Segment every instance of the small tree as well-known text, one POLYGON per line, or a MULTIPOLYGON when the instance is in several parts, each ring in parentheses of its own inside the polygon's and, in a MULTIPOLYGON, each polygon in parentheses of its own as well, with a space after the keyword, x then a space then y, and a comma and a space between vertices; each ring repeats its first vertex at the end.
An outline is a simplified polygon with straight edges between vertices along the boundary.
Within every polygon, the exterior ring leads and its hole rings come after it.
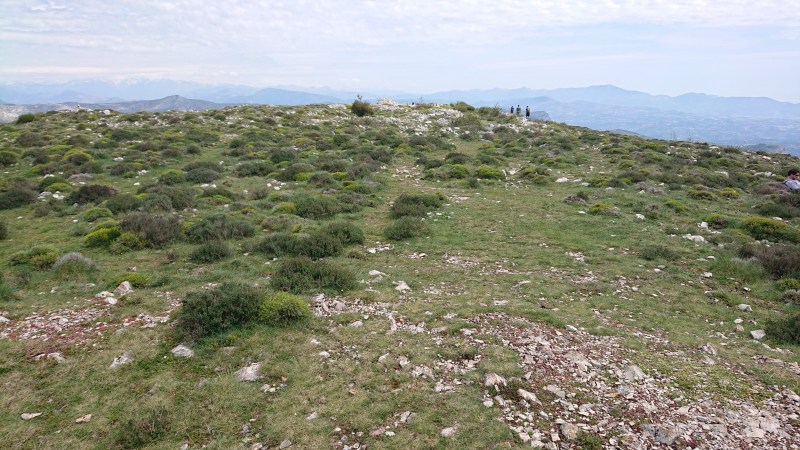
POLYGON ((358 95, 356 100, 352 103, 351 107, 351 111, 358 117, 362 117, 366 115, 374 115, 374 110, 371 105, 371 104, 363 100, 361 95, 358 95))

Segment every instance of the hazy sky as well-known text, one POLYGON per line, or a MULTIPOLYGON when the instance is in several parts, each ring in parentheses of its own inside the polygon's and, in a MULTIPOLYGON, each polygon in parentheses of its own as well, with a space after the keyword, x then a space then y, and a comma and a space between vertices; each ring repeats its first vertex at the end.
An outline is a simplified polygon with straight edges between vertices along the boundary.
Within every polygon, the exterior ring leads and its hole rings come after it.
POLYGON ((163 1, 141 0, 1 0, 0 5, 0 82, 100 79, 161 78, 258 86, 318 86, 362 90, 396 90, 425 93, 443 90, 503 87, 553 88, 613 84, 623 88, 671 96, 693 91, 726 96, 766 96, 785 101, 800 102, 800 0, 439 0, 345 1, 323 0, 260 1, 190 0, 163 1))

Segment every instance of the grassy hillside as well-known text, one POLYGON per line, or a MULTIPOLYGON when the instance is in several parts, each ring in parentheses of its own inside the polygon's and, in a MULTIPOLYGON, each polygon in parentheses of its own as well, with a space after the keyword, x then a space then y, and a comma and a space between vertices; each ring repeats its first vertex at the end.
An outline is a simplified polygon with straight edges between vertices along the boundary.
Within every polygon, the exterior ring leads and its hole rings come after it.
POLYGON ((23 115, 16 124, 0 125, 0 393, 0 440, 5 448, 341 448, 734 448, 784 448, 800 444, 799 306, 800 302, 800 194, 785 193, 782 174, 800 164, 794 157, 714 147, 703 143, 657 141, 514 117, 488 107, 386 104, 362 105, 357 117, 347 106, 239 107, 216 111, 119 114, 99 111, 23 115))

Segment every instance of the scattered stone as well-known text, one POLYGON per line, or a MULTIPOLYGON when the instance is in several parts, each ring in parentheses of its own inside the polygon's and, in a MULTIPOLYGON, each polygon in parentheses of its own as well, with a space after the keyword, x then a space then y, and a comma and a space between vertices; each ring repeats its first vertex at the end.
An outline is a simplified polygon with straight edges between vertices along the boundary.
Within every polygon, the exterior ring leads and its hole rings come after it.
POLYGON ((312 412, 311 414, 306 417, 306 420, 311 421, 309 420, 314 420, 318 418, 318 413, 316 412, 312 412))
POLYGON ((413 368, 411 372, 412 376, 420 378, 424 377, 427 378, 434 379, 434 374, 431 368, 424 365, 420 365, 413 368))
POLYGON ((171 352, 175 357, 182 358, 189 358, 194 356, 194 351, 190 348, 184 345, 185 344, 180 344, 172 349, 171 352))
POLYGON ((281 450, 285 449, 291 446, 292 446, 292 442, 288 439, 284 439, 280 444, 278 448, 281 450))
POLYGON ((703 275, 704 278, 711 278, 713 277, 713 273, 711 272, 704 272, 703 275))
POLYGON ((642 370, 642 369, 635 365, 630 365, 624 369, 622 373, 622 377, 627 380, 638 380, 643 379, 648 377, 642 370))
POLYGON ((562 400, 566 398, 566 392, 555 385, 546 385, 545 390, 552 393, 562 400))
POLYGON ((318 355, 326 359, 329 359, 330 357, 330 353, 327 351, 322 351, 318 353, 318 355))
POLYGON ((39 416, 43 414, 40 412, 37 413, 24 413, 20 416, 22 420, 29 420, 39 416))
POLYGON ((561 177, 556 180, 556 183, 564 183, 569 181, 570 180, 566 177, 561 177))
POLYGON ((494 402, 490 399, 488 399, 484 401, 483 404, 485 407, 490 408, 494 405, 494 402))
POLYGON ((569 441, 573 441, 577 439, 579 431, 579 429, 577 425, 570 423, 563 423, 560 427, 561 434, 565 440, 569 441))
POLYGON ((363 325, 363 321, 359 320, 358 320, 349 324, 349 327, 355 328, 362 327, 363 325))
POLYGON ((125 296, 134 291, 133 290, 131 283, 128 281, 124 281, 118 285, 113 292, 117 295, 121 297, 125 296))
POLYGON ((256 381, 261 378, 260 373, 260 363, 254 363, 242 368, 236 372, 237 377, 239 381, 246 382, 252 382, 256 381))
POLYGON ((542 404, 536 396, 535 394, 524 389, 520 388, 517 391, 518 396, 523 399, 530 403, 535 404, 542 405, 542 404))
POLYGON ((736 324, 740 324, 744 322, 744 320, 740 318, 738 318, 733 321, 736 324))
POLYGON ((704 352, 712 356, 716 356, 717 355, 717 351, 715 347, 711 344, 707 343, 703 345, 702 344, 701 348, 704 352))
POLYGON ((746 312, 752 312, 752 308, 750 305, 746 304, 740 304, 736 307, 741 311, 746 312))
POLYGON ((766 431, 762 429, 753 427, 748 427, 745 431, 745 436, 751 438, 755 438, 760 439, 765 437, 766 435, 766 431))
POLYGON ((759 340, 763 339, 766 335, 765 331, 763 330, 752 330, 750 333, 753 339, 759 340))
POLYGON ((441 436, 447 438, 451 438, 455 435, 456 431, 456 427, 448 427, 441 430, 440 433, 441 436))
POLYGON ((407 423, 414 415, 415 414, 410 411, 404 411, 400 416, 400 422, 403 423, 407 423))
POLYGON ((92 414, 87 414, 76 419, 75 422, 76 423, 88 423, 90 422, 92 418, 92 414))
POLYGON ((397 361, 401 368, 404 368, 410 364, 410 362, 408 358, 404 356, 399 356, 397 359, 397 361))
POLYGON ((11 320, 3 316, 0 316, 0 324, 7 323, 11 322, 9 321, 11 320))
POLYGON ((676 426, 667 426, 661 425, 643 424, 641 426, 641 430, 653 436, 657 442, 668 446, 673 444, 678 437, 680 437, 681 433, 680 427, 676 426))
POLYGON ((494 386, 497 390, 497 385, 506 385, 507 383, 505 378, 495 373, 489 373, 485 375, 484 384, 486 387, 490 387, 494 386))
POLYGON ((371 270, 368 272, 369 276, 375 277, 379 277, 387 275, 386 274, 377 270, 371 270))
POLYGON ((573 332, 577 332, 578 330, 577 328, 572 325, 566 325, 565 328, 569 331, 573 332))
POLYGON ((124 352, 123 354, 115 358, 109 367, 111 369, 115 369, 119 367, 133 362, 132 355, 128 352, 124 352))
POLYGON ((409 285, 406 282, 402 281, 398 281, 396 284, 395 290, 402 292, 407 291, 411 289, 409 285))

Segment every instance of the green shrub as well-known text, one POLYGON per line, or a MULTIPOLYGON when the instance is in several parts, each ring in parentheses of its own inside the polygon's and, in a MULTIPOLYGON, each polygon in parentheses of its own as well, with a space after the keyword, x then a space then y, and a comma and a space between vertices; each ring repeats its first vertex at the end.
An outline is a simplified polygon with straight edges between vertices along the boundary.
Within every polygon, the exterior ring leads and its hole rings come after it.
POLYGON ((107 286, 110 288, 115 288, 125 281, 128 281, 132 287, 137 288, 143 288, 148 286, 150 282, 150 277, 144 274, 136 272, 129 272, 118 275, 108 281, 107 286))
MULTIPOLYGON (((187 186, 178 186, 156 185, 140 189, 140 193, 146 193, 149 195, 162 195, 168 197, 172 208, 179 210, 192 207, 195 202, 195 189, 187 186)), ((204 195, 209 191, 207 190, 202 193, 204 195)), ((212 193, 208 195, 216 195, 212 193)))
POLYGON ((15 253, 10 257, 10 265, 28 265, 35 269, 40 270, 48 269, 56 262, 58 255, 57 251, 51 247, 41 246, 36 246, 27 251, 15 253))
POLYGON ((800 216, 800 208, 784 203, 778 203, 770 201, 766 201, 758 206, 754 211, 759 214, 766 217, 771 217, 792 218, 800 216))
POLYGON ((728 228, 734 224, 734 220, 721 214, 713 213, 706 216, 703 220, 705 222, 713 229, 723 229, 728 228))
POLYGON ((111 245, 111 243, 121 235, 120 229, 116 227, 110 228, 101 228, 93 231, 84 236, 84 245, 88 247, 107 247, 111 245))
POLYGON ((363 101, 361 96, 359 95, 355 101, 351 105, 350 109, 352 113, 359 117, 375 114, 371 104, 365 101, 363 101))
POLYGON ((601 203, 596 203, 591 206, 589 210, 590 214, 599 215, 607 215, 612 214, 613 206, 607 203, 599 202, 601 203))
POLYGON ((343 247, 341 241, 336 237, 332 235, 320 233, 314 233, 296 240, 292 253, 298 256, 305 256, 313 259, 317 259, 326 257, 337 256, 342 253, 343 247))
POLYGON ((237 166, 234 170, 234 174, 239 177, 265 176, 275 171, 275 167, 267 162, 261 161, 252 161, 250 162, 245 162, 237 166))
POLYGON ((8 166, 12 165, 16 163, 18 158, 17 154, 9 151, 0 151, 0 166, 8 166))
POLYGON ((446 198, 442 193, 428 194, 414 194, 402 193, 393 203, 390 209, 390 217, 397 218, 408 216, 420 217, 425 216, 428 210, 439 208, 444 204, 446 198))
POLYGON ((15 122, 17 124, 23 124, 32 122, 36 120, 36 115, 32 113, 25 113, 27 114, 22 114, 18 116, 15 122))
POLYGON ((226 258, 231 256, 232 252, 229 246, 224 241, 211 241, 205 243, 194 249, 190 255, 190 260, 195 263, 212 263, 226 258))
POLYGON ((355 289, 358 285, 355 275, 348 270, 326 260, 314 260, 304 257, 296 257, 284 261, 273 275, 270 285, 273 290, 285 291, 297 294, 322 291, 327 292, 342 292, 355 289))
POLYGON ((503 171, 499 168, 487 165, 482 165, 477 168, 475 175, 476 177, 482 179, 493 179, 500 180, 505 179, 505 175, 503 171))
POLYGON ((71 252, 57 258, 53 265, 53 268, 60 279, 75 279, 93 272, 97 269, 97 264, 91 259, 78 252, 71 252))
POLYGON ((66 200, 67 203, 76 203, 80 204, 93 203, 99 203, 102 201, 112 197, 117 193, 116 189, 110 186, 94 184, 96 185, 85 185, 70 193, 66 200))
POLYGON ((549 183, 551 179, 549 172, 546 168, 535 166, 526 166, 523 170, 519 172, 519 177, 532 183, 539 185, 543 185, 549 183))
POLYGON ((262 298, 260 292, 253 287, 238 283, 225 283, 214 289, 194 291, 187 294, 177 315, 175 328, 179 337, 196 340, 224 331, 231 328, 248 324, 257 319, 262 298))
POLYGON ((294 254, 297 243, 300 239, 297 235, 281 232, 276 232, 268 235, 261 241, 252 248, 252 251, 262 253, 268 257, 276 257, 294 254))
POLYGON ((297 322, 301 322, 306 320, 311 317, 311 312, 308 303, 300 297, 286 292, 276 291, 278 292, 268 292, 260 306, 259 313, 259 317, 260 321, 268 325, 279 326, 285 326, 297 322))
POLYGON ((639 253, 640 257, 647 260, 651 261, 656 260, 668 260, 670 261, 678 259, 679 255, 674 251, 668 247, 663 245, 649 245, 642 248, 639 253))
POLYGON ((127 193, 123 193, 110 198, 105 201, 103 205, 114 214, 118 214, 128 212, 136 209, 142 206, 143 202, 142 199, 134 195, 127 193))
POLYGON ((395 203, 390 208, 390 217, 397 218, 408 216, 415 217, 425 217, 429 210, 424 204, 418 203, 395 203))
POLYGON ((734 188, 728 187, 726 187, 721 190, 719 194, 723 197, 725 198, 732 199, 737 199, 741 197, 741 195, 739 191, 734 188))
POLYGON ((590 186, 595 187, 607 187, 611 185, 613 180, 612 176, 606 175, 595 175, 587 180, 590 186))
POLYGON ((791 277, 782 278, 776 281, 776 285, 781 291, 794 290, 800 290, 800 279, 791 277))
POLYGON ((338 213, 342 210, 342 206, 338 200, 334 197, 323 195, 317 196, 300 196, 294 200, 296 208, 296 214, 301 217, 312 219, 321 219, 332 216, 338 213))
POLYGON ((747 232, 757 240, 783 241, 796 242, 800 241, 800 232, 785 222, 775 219, 758 216, 752 216, 744 219, 740 224, 741 228, 747 232))
POLYGON ((203 218, 201 221, 191 224, 186 231, 187 239, 191 242, 196 243, 200 243, 212 240, 237 239, 245 237, 249 237, 255 235, 255 226, 244 218, 231 216, 226 214, 216 214, 203 218))
POLYGON ((276 214, 297 214, 297 205, 293 202, 281 202, 272 209, 272 212, 276 214))
POLYGON ((8 226, 7 225, 5 221, 0 221, 0 240, 4 240, 8 238, 9 234, 8 226))
POLYGON ((162 173, 159 177, 158 182, 165 185, 174 185, 181 184, 187 181, 184 172, 180 170, 175 169, 171 169, 162 173))
POLYGON ((220 178, 222 175, 217 171, 212 169, 200 167, 191 170, 185 173, 185 177, 186 181, 193 183, 209 183, 220 178))
POLYGON ((136 235, 149 247, 160 248, 176 239, 180 236, 181 228, 179 220, 176 216, 170 216, 156 215, 145 213, 132 213, 123 217, 120 222, 120 228, 124 231, 130 232, 136 235))
POLYGON ((65 182, 57 182, 49 185, 44 189, 44 191, 53 193, 58 192, 70 192, 74 190, 73 186, 65 182))
POLYGON ((12 187, 6 191, 0 192, 0 210, 4 210, 11 209, 26 205, 35 202, 38 196, 37 192, 28 189, 17 187, 12 187))
POLYGON ((687 191, 687 196, 694 199, 714 201, 718 200, 716 195, 712 192, 706 190, 700 189, 692 189, 687 191))
POLYGON ((775 278, 791 277, 796 278, 800 277, 800 246, 789 244, 779 244, 767 246, 757 243, 743 245, 739 251, 740 255, 745 258, 754 258, 775 278))
POLYGON ((134 250, 139 250, 145 248, 145 242, 137 234, 130 232, 122 232, 119 237, 112 242, 109 248, 109 252, 113 254, 122 254, 134 250))
POLYGON ((429 228, 426 222, 421 218, 409 216, 405 216, 391 222, 384 230, 383 233, 386 238, 392 240, 404 240, 429 234, 429 228))
POLYGON ((116 424, 113 435, 115 446, 124 449, 132 449, 145 447, 158 441, 167 436, 172 427, 173 415, 172 410, 166 406, 143 407, 135 406, 130 418, 120 423, 116 424))
POLYGON ((365 240, 363 231, 357 226, 350 222, 340 221, 327 223, 320 228, 319 233, 333 236, 344 245, 363 244, 365 240))
POLYGON ((665 207, 669 208, 678 213, 683 212, 688 210, 688 208, 684 203, 674 199, 670 199, 665 202, 665 207))
POLYGON ((113 217, 113 213, 107 208, 99 207, 93 207, 86 211, 83 215, 83 219, 90 223, 98 220, 96 219, 113 217))
POLYGON ((800 345, 800 313, 795 312, 787 317, 779 319, 771 319, 766 321, 764 330, 769 338, 779 344, 800 345))

